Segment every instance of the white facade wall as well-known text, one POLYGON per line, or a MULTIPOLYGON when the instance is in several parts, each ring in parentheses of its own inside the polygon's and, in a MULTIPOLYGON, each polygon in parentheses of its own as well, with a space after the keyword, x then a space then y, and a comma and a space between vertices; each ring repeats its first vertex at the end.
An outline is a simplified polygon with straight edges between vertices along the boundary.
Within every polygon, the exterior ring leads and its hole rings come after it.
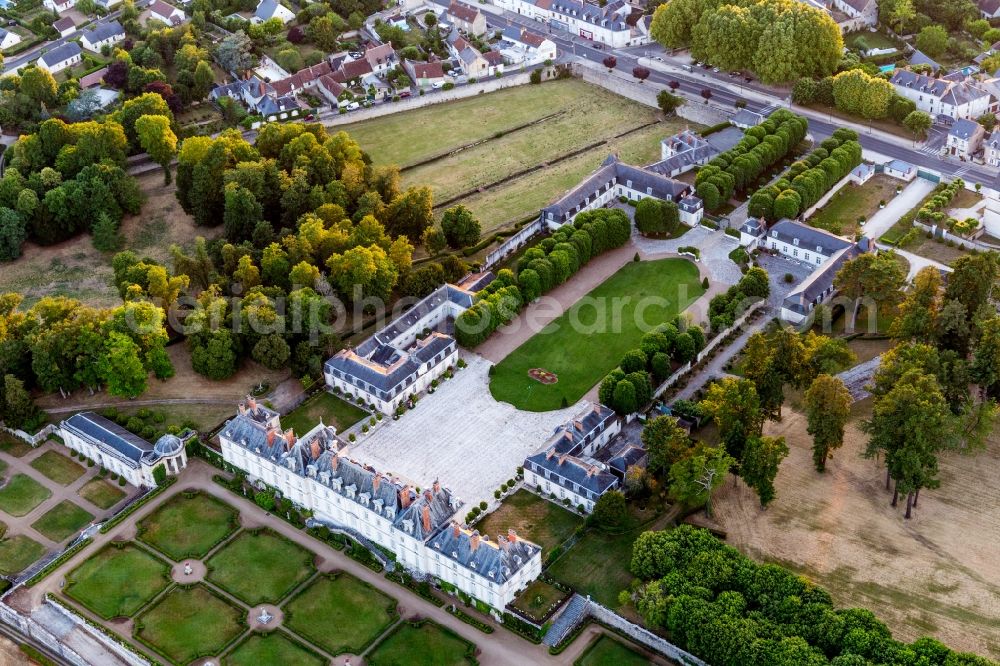
MULTIPOLYGON (((495 0, 496 6, 520 15, 526 16, 544 23, 552 22, 552 26, 568 30, 575 35, 616 48, 640 45, 650 42, 648 36, 639 34, 633 35, 631 29, 627 26, 622 30, 613 30, 609 27, 594 24, 573 16, 535 6, 522 0, 495 0)), ((624 17, 621 17, 621 23, 624 24, 624 17)))
POLYGON ((40 58, 37 62, 37 66, 48 71, 52 74, 57 73, 82 61, 82 54, 77 54, 68 59, 49 66, 40 58))
POLYGON ((991 96, 987 94, 962 105, 955 105, 947 104, 937 97, 919 89, 893 84, 897 94, 914 102, 918 110, 929 113, 932 117, 938 115, 946 115, 956 119, 962 118, 974 120, 989 111, 991 100, 991 96))
POLYGON ((423 391, 430 387, 431 382, 444 374, 448 368, 455 365, 458 360, 458 350, 456 345, 455 349, 436 365, 432 366, 428 363, 422 364, 414 383, 408 386, 392 399, 383 399, 366 389, 356 386, 345 380, 330 373, 325 373, 327 386, 339 389, 342 393, 355 398, 361 397, 368 403, 384 414, 391 414, 410 396, 423 391))
POLYGON ((98 54, 105 45, 111 46, 125 40, 125 34, 118 34, 96 42, 90 42, 85 35, 81 40, 81 46, 86 49, 98 54))
POLYGON ((463 592, 501 610, 516 597, 517 593, 541 573, 540 552, 504 583, 500 584, 461 565, 417 539, 394 527, 388 518, 362 506, 318 481, 276 464, 249 451, 225 438, 220 436, 223 457, 226 462, 242 470, 253 480, 258 479, 275 488, 296 504, 313 511, 317 519, 342 525, 356 531, 372 541, 394 552, 398 561, 411 570, 435 576, 455 586, 463 592))
POLYGON ((69 430, 63 429, 62 436, 65 443, 71 450, 81 453, 88 458, 93 460, 102 467, 125 478, 127 482, 134 486, 155 486, 152 476, 152 468, 145 469, 141 466, 133 467, 125 463, 120 459, 110 455, 89 441, 78 436, 69 430))
POLYGON ((761 246, 774 250, 785 256, 814 265, 818 267, 827 261, 830 257, 824 254, 815 246, 806 246, 788 242, 780 239, 768 236, 761 240, 761 246))

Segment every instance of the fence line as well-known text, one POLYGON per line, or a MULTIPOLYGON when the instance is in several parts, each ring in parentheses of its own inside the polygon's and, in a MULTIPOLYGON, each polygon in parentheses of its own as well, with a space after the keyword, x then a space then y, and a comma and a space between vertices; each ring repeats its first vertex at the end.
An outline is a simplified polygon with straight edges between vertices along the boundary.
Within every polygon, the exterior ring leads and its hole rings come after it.
POLYGON ((631 639, 682 664, 693 666, 710 666, 706 662, 671 643, 665 639, 629 621, 600 604, 591 600, 588 605, 587 614, 595 619, 623 632, 631 639))
POLYGON ((541 233, 543 229, 543 225, 541 217, 540 217, 524 227, 519 231, 508 239, 499 247, 488 254, 483 266, 484 270, 490 269, 511 254, 512 254, 522 247, 534 236, 541 233))

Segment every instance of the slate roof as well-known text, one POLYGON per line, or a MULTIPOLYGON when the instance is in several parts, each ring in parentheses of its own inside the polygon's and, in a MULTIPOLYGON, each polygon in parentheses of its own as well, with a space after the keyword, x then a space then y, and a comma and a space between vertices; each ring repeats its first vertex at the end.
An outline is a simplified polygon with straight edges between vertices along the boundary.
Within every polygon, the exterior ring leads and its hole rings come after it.
POLYGON ((690 195, 681 199, 678 203, 679 208, 687 212, 695 212, 703 208, 703 201, 698 196, 690 195))
MULTIPOLYGON (((941 65, 919 50, 915 49, 909 61, 910 65, 920 65, 925 64, 931 66, 932 70, 936 72, 937 70, 941 69, 941 65)), ((900 69, 895 71, 901 71, 900 69)))
POLYGON ((740 228, 741 233, 745 233, 752 236, 759 236, 765 229, 764 224, 761 220, 752 217, 748 217, 740 228))
POLYGON ((851 175, 861 178, 864 178, 874 170, 873 166, 867 163, 861 163, 856 167, 852 170, 851 175))
POLYGON ((1000 9, 1000 0, 978 0, 977 5, 981 12, 983 12, 990 16, 995 15, 1000 9))
POLYGON ((669 175, 678 169, 689 169, 696 165, 704 163, 711 159, 721 151, 700 136, 689 130, 685 130, 661 141, 661 146, 674 154, 662 160, 648 166, 647 168, 658 173, 669 175))
POLYGON ((957 119, 949 131, 949 135, 967 141, 980 133, 985 131, 979 123, 965 119, 957 119))
POLYGON ((274 17, 274 16, 280 3, 276 0, 260 0, 254 13, 254 16, 264 21, 274 17))
POLYGON ((895 159, 885 164, 885 168, 895 171, 905 173, 915 168, 911 164, 902 160, 895 159))
POLYGON ((630 466, 642 464, 648 454, 645 449, 632 445, 628 445, 616 453, 608 462, 609 467, 623 476, 630 466))
POLYGON ((72 18, 68 16, 61 18, 53 23, 52 27, 61 33, 69 28, 75 27, 75 24, 72 18))
POLYGON ((629 30, 629 27, 616 11, 622 9, 622 4, 616 2, 610 3, 602 8, 593 4, 580 2, 576 0, 535 0, 533 4, 538 7, 570 18, 606 28, 614 31, 629 30))
POLYGON ((61 427, 92 443, 132 468, 138 468, 141 460, 153 461, 158 457, 154 452, 154 445, 106 418, 89 411, 76 414, 61 422, 61 427))
POLYGON ((105 40, 119 36, 124 37, 125 33, 124 28, 116 20, 108 23, 100 25, 91 30, 85 30, 81 32, 81 36, 87 40, 91 44, 96 44, 105 40))
POLYGON ((852 244, 841 249, 833 259, 826 262, 809 276, 784 298, 782 308, 804 315, 810 311, 809 306, 817 302, 832 289, 835 277, 844 263, 866 251, 868 244, 864 238, 856 244, 852 244))
POLYGON ((751 127, 758 125, 763 122, 764 118, 762 114, 756 113, 744 108, 740 110, 730 118, 730 122, 735 125, 745 125, 751 127))
POLYGON ((160 17, 161 17, 168 22, 174 23, 178 23, 182 20, 179 16, 175 16, 174 13, 178 9, 162 0, 154 0, 149 6, 150 12, 160 17))
POLYGON ((448 13, 455 18, 468 23, 473 23, 479 14, 479 10, 463 3, 455 2, 451 2, 448 8, 448 13))
POLYGON ((65 61, 82 53, 81 49, 78 43, 74 42, 67 42, 43 54, 39 59, 47 66, 52 66, 65 61))
POLYGON ((513 530, 509 530, 507 535, 498 535, 497 541, 489 540, 488 535, 480 535, 478 531, 470 531, 453 522, 440 531, 429 541, 428 546, 449 559, 491 581, 501 584, 513 577, 519 569, 530 561, 542 549, 537 545, 518 537, 513 530))
POLYGON ((828 257, 851 245, 850 241, 820 229, 787 219, 782 219, 769 227, 767 231, 768 238, 782 241, 791 245, 798 239, 798 246, 808 250, 817 248, 821 248, 822 253, 828 257))

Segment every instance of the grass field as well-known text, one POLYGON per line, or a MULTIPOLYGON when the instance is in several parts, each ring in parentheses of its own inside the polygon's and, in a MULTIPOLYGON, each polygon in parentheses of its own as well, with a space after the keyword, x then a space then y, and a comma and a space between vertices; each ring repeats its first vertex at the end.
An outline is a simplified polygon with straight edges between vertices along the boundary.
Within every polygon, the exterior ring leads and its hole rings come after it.
POLYGON ((53 541, 59 543, 73 535, 93 520, 94 516, 74 503, 68 500, 64 500, 48 511, 39 519, 32 524, 33 528, 53 541))
POLYGON ((486 232, 532 214, 578 182, 612 152, 618 152, 624 161, 645 164, 659 159, 659 140, 682 129, 686 122, 676 119, 658 122, 657 111, 576 79, 550 82, 540 86, 524 86, 343 126, 379 164, 412 165, 477 141, 484 143, 404 172, 404 185, 429 185, 438 203, 464 192, 496 182, 531 167, 550 163, 555 159, 598 142, 609 142, 574 157, 461 200, 475 212, 486 232), (654 121, 655 125, 625 137, 616 136, 654 121), (501 136, 497 135, 536 120, 535 125, 501 136))
POLYGON ((285 604, 285 626, 334 655, 345 653, 359 654, 396 620, 396 600, 348 574, 341 573, 331 576, 325 575, 317 578, 307 587, 285 604))
POLYGON ((208 579, 249 605, 256 605, 263 602, 277 603, 286 596, 312 573, 314 554, 269 531, 263 531, 256 535, 245 530, 208 560, 209 573, 208 579))
POLYGON ((142 625, 136 634, 176 663, 185 664, 201 655, 217 655, 244 630, 244 613, 201 585, 186 589, 178 587, 173 589, 137 619, 137 625, 142 625))
POLYGON ((866 183, 860 186, 849 183, 839 190, 822 209, 815 212, 807 221, 810 226, 817 227, 839 235, 851 236, 860 229, 858 218, 863 216, 868 220, 877 211, 880 201, 889 201, 894 197, 899 181, 886 175, 876 175, 866 183))
POLYGON ((642 336, 656 326, 671 319, 703 294, 697 267, 684 259, 664 259, 659 261, 629 263, 571 307, 563 314, 496 365, 490 384, 493 397, 522 409, 535 412, 553 410, 574 403, 616 366, 625 352, 637 346, 642 336), (559 377, 555 384, 543 385, 526 374, 534 367, 554 372, 559 377))
POLYGON ((340 433, 369 415, 365 411, 326 391, 322 391, 316 396, 280 418, 283 428, 292 428, 298 436, 302 436, 318 424, 321 418, 325 424, 334 426, 340 433))
POLYGON ((104 479, 94 478, 81 487, 78 492, 79 495, 101 509, 109 509, 121 500, 127 494, 104 479))
POLYGON ((33 450, 26 442, 4 432, 0 432, 0 451, 16 457, 21 457, 33 450))
POLYGON ((139 539, 177 561, 187 558, 200 559, 219 542, 238 528, 238 514, 235 509, 215 498, 199 493, 189 498, 182 494, 177 495, 139 523, 139 539))
POLYGON ((11 477, 0 491, 0 510, 14 517, 19 517, 27 514, 52 495, 50 491, 30 477, 24 474, 17 474, 11 477))
POLYGON ((325 666, 326 660, 292 639, 283 632, 279 631, 266 634, 254 633, 242 642, 221 661, 224 666, 259 666, 271 664, 285 666, 325 666))
POLYGON ((644 666, 650 663, 648 659, 629 647, 605 634, 601 634, 596 640, 589 645, 583 654, 574 662, 574 666, 644 666))
POLYGON ((67 575, 67 582, 62 592, 105 619, 131 616, 170 584, 170 570, 166 563, 134 545, 127 544, 120 548, 110 545, 92 555, 82 564, 67 575))
POLYGON ((46 550, 44 546, 24 535, 15 535, 11 537, 0 539, 0 575, 11 576, 19 573, 45 554, 46 550))
POLYGON ((474 645, 447 629, 428 620, 417 623, 403 622, 370 653, 366 660, 367 666, 409 666, 413 664, 424 666, 457 666, 474 663, 469 658, 474 650, 474 645))
POLYGON ((540 624, 545 620, 548 612, 557 603, 569 596, 566 592, 560 590, 554 586, 541 580, 535 580, 516 597, 512 606, 540 624))
POLYGON ((499 508, 488 515, 477 525, 477 529, 483 534, 489 535, 492 540, 498 535, 506 535, 509 529, 514 529, 519 537, 540 545, 546 552, 568 539, 576 529, 584 523, 583 519, 575 514, 526 490, 521 489, 505 499, 499 508))
POLYGON ((52 450, 48 450, 33 460, 30 465, 45 476, 61 485, 69 485, 86 472, 84 468, 63 454, 52 450))

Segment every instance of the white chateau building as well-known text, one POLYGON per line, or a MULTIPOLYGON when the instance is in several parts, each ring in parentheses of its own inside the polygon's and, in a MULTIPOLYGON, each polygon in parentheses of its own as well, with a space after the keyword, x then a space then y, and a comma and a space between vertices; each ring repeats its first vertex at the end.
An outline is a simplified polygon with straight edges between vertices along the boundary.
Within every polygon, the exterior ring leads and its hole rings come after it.
POLYGON ((493 276, 485 274, 459 286, 449 284, 443 285, 413 306, 404 314, 354 348, 341 350, 325 363, 324 373, 327 386, 348 396, 361 399, 383 413, 390 414, 406 400, 428 388, 433 380, 441 376, 458 361, 458 348, 455 339, 447 333, 456 317, 473 305, 475 291, 493 276))
POLYGON ((298 505, 311 510, 318 521, 353 532, 395 553, 398 563, 419 574, 432 575, 501 611, 541 572, 541 547, 518 537, 512 530, 494 540, 459 526, 453 517, 463 504, 436 480, 422 491, 339 454, 344 445, 333 428, 320 423, 299 439, 292 430, 282 431, 279 414, 248 398, 219 434, 224 461, 244 471, 251 481, 262 481, 298 505))
POLYGON ((156 487, 153 470, 161 464, 168 475, 176 475, 186 466, 187 458, 183 443, 179 437, 169 434, 162 436, 155 445, 132 433, 110 420, 93 412, 81 412, 60 423, 60 435, 69 448, 82 454, 108 470, 121 476, 133 486, 156 487))

